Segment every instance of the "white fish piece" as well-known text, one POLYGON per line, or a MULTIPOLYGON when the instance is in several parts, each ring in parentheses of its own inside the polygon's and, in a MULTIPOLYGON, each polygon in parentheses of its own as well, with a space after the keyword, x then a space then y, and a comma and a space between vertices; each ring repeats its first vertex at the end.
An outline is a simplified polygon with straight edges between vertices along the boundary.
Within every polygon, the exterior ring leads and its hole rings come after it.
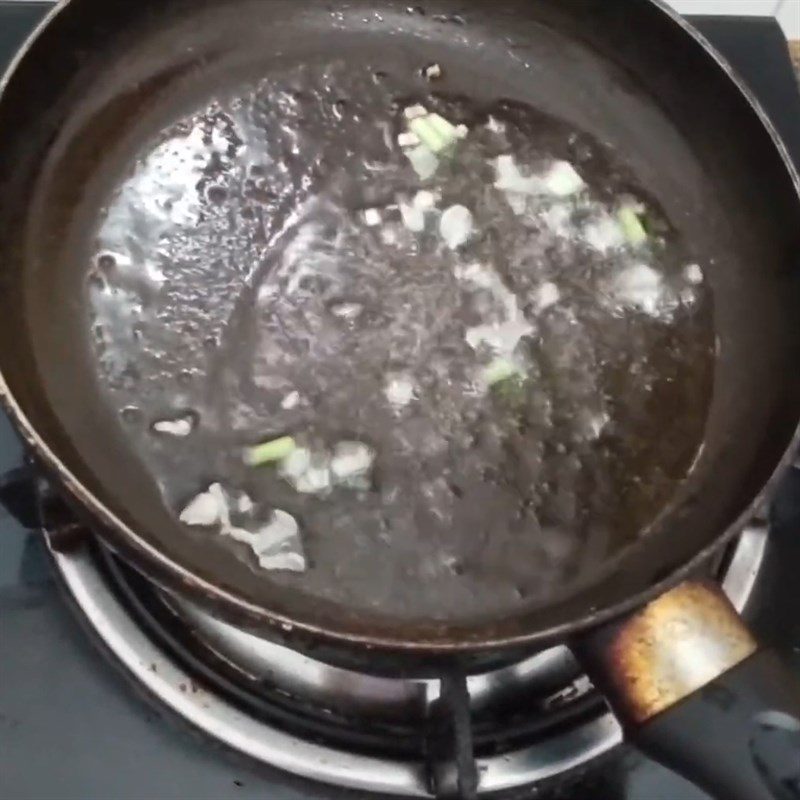
POLYGON ((472 212, 463 205, 456 204, 445 210, 440 220, 439 227, 440 234, 449 248, 454 250, 463 245, 471 238, 474 225, 472 212))
POLYGON ((442 74, 442 70, 441 66, 437 63, 433 63, 425 67, 422 71, 423 76, 428 80, 434 80, 440 78, 442 74))
POLYGON ((382 218, 379 210, 375 208, 366 208, 363 213, 364 221, 366 225, 372 227, 381 224, 382 218))
POLYGON ((363 312, 363 304, 355 302, 342 302, 331 306, 330 310, 332 314, 338 318, 350 321, 354 320, 363 312))
POLYGON ((250 513, 254 510, 254 504, 251 498, 247 494, 243 493, 237 498, 237 510, 241 513, 245 514, 250 513))
POLYGON ((220 533, 244 544, 252 545, 254 533, 244 528, 228 524, 223 524, 220 528, 220 533))
POLYGON ((476 350, 482 345, 486 345, 497 355, 511 359, 518 343, 521 338, 532 333, 534 328, 525 318, 514 294, 506 287, 501 278, 494 270, 477 263, 473 263, 464 267, 456 267, 455 276, 460 280, 468 281, 478 287, 489 290, 504 307, 506 319, 471 327, 466 331, 465 338, 470 347, 476 350))
POLYGON ((306 569, 306 562, 299 534, 299 526, 293 516, 279 509, 275 509, 269 522, 254 531, 228 524, 222 526, 221 533, 249 546, 255 555, 260 566, 265 569, 278 570, 303 571, 306 569))
POLYGON ((602 432, 608 419, 601 415, 599 415, 592 418, 590 422, 590 427, 594 438, 598 438, 602 432))
POLYGON ((493 186, 499 190, 517 195, 534 195, 542 193, 542 182, 537 176, 523 176, 513 156, 505 154, 498 156, 495 160, 495 168, 496 178, 493 186))
POLYGON ((412 203, 415 208, 425 211, 427 211, 435 209, 438 199, 436 193, 426 190, 419 190, 414 197, 412 203))
POLYGON ((415 104, 404 109, 403 113, 405 118, 410 121, 411 120, 424 117, 428 115, 427 109, 423 106, 419 104, 415 104))
POLYGON ((330 466, 331 472, 337 483, 358 476, 365 476, 371 468, 375 458, 375 451, 367 444, 357 441, 341 441, 335 447, 330 466))
POLYGON ((286 410, 290 410, 296 408, 300 402, 301 398, 300 393, 295 390, 286 395, 281 402, 281 407, 286 410))
POLYGON ((225 532, 227 528, 231 528, 230 513, 230 496, 220 483, 216 482, 208 486, 207 493, 215 500, 218 510, 218 519, 221 532, 225 532))
POLYGON ((420 144, 420 138, 412 131, 404 131, 398 134, 397 139, 398 145, 402 148, 414 147, 420 144))
POLYGON ((414 398, 415 389, 414 384, 409 377, 402 375, 397 375, 389 378, 384 389, 384 393, 390 404, 396 408, 402 408, 409 404, 414 398))
POLYGON ((287 512, 280 509, 274 509, 271 521, 264 527, 260 529, 256 535, 259 545, 267 547, 284 541, 288 538, 297 535, 299 531, 299 527, 297 522, 293 516, 287 512))
POLYGON ((704 276, 701 268, 696 262, 685 266, 683 270, 683 276, 688 283, 695 285, 702 283, 704 276))
POLYGON ((490 115, 486 123, 486 127, 492 132, 496 134, 504 134, 506 131, 506 125, 493 116, 490 115))
POLYGON ((571 164, 566 161, 555 161, 543 175, 523 176, 512 155, 504 154, 496 158, 495 163, 496 178, 494 186, 502 191, 516 194, 531 195, 542 195, 547 194, 558 197, 567 197, 577 193, 585 187, 585 183, 571 164))
POLYGON ((311 453, 307 448, 299 447, 280 461, 278 465, 278 473, 287 480, 292 483, 299 479, 311 465, 311 453))
POLYGON ((414 204, 409 204, 401 202, 399 206, 402 220, 405 227, 412 232, 417 233, 424 231, 425 225, 425 214, 423 209, 418 207, 414 204))
POLYGON ((400 202, 398 207, 400 211, 402 220, 405 227, 413 232, 418 233, 422 232, 425 227, 425 214, 435 210, 436 204, 438 197, 433 191, 421 190, 415 194, 410 203, 400 202))
POLYGON ((522 216, 527 212, 529 199, 530 195, 523 193, 510 191, 505 193, 506 199, 512 210, 517 216, 522 216))
POLYGON ((541 181, 543 186, 549 193, 558 197, 568 197, 581 191, 586 185, 582 178, 569 162, 561 160, 554 163, 542 177, 541 181))
POLYGON ((330 469, 327 463, 320 465, 314 465, 312 460, 312 464, 296 479, 295 488, 297 492, 307 494, 327 494, 332 488, 331 474, 330 469))
POLYGON ((194 497, 181 512, 179 516, 180 521, 188 526, 208 527, 218 524, 228 517, 227 503, 219 483, 209 485, 208 489, 194 497))
POLYGON ((188 525, 208 527, 219 524, 219 533, 249 546, 257 557, 259 565, 265 569, 305 571, 306 561, 299 533, 299 525, 292 515, 280 509, 275 509, 269 522, 253 531, 231 523, 230 510, 232 502, 241 514, 251 514, 255 507, 250 497, 243 493, 234 498, 218 483, 212 483, 206 491, 196 496, 186 507, 180 516, 181 521, 188 525))
POLYGON ((263 554, 258 557, 259 565, 263 568, 268 570, 300 572, 305 572, 307 568, 307 564, 304 554, 297 552, 280 552, 273 554, 263 554))
POLYGON ((549 231, 562 238, 572 238, 575 233, 575 227, 572 222, 572 209, 570 205, 562 202, 558 202, 547 208, 542 214, 542 218, 549 231))
POLYGON ((591 247, 599 252, 604 253, 623 247, 627 241, 622 227, 617 220, 608 213, 604 213, 599 217, 586 225, 583 231, 583 240, 591 247))
POLYGON ((545 282, 537 288, 535 296, 535 301, 537 309, 541 311, 557 303, 560 298, 560 292, 557 285, 552 282, 545 282))
POLYGON ((306 562, 299 534, 299 525, 293 516, 287 512, 280 509, 274 509, 271 521, 251 535, 250 545, 255 553, 262 568, 276 570, 283 570, 299 572, 306 571, 306 562))
POLYGON ((614 294, 617 299, 624 304, 636 308, 650 315, 656 315, 663 300, 663 282, 661 276, 651 266, 644 264, 637 264, 619 273, 614 281, 614 294))
POLYGON ((421 181, 428 181, 436 172, 439 165, 439 159, 429 148, 422 144, 420 144, 405 152, 408 159, 412 167, 421 181))
POLYGON ((178 418, 157 420, 153 423, 152 428, 156 433, 177 437, 185 437, 193 432, 195 424, 194 416, 188 415, 177 417, 178 418))

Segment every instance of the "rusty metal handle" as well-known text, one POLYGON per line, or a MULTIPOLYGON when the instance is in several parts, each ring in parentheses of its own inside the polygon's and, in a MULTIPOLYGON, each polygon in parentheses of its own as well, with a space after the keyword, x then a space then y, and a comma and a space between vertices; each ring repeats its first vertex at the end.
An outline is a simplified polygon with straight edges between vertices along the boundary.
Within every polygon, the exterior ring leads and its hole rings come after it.
POLYGON ((773 653, 760 647, 719 587, 711 582, 686 582, 656 599, 633 615, 589 634, 575 648, 596 684, 605 692, 609 703, 622 724, 629 740, 650 756, 679 773, 721 800, 800 800, 800 682, 773 653))

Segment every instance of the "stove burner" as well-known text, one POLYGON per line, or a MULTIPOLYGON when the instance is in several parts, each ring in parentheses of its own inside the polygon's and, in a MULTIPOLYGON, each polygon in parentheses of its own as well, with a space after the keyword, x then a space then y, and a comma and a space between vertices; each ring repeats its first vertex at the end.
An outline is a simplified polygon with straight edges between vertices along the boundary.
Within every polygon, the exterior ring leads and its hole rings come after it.
MULTIPOLYGON (((66 553, 50 548, 55 566, 80 610, 113 656, 164 705, 215 740, 258 761, 316 781, 363 791, 406 796, 431 796, 425 734, 442 685, 439 680, 411 680, 377 677, 331 666, 220 621, 184 599, 165 595, 88 538, 66 553)), ((486 794, 565 778, 572 771, 616 747, 622 740, 621 729, 566 647, 562 645, 505 668, 467 677, 480 794, 486 794)), ((768 541, 766 522, 755 521, 717 564, 717 575, 736 608, 743 610, 755 584, 768 541)))

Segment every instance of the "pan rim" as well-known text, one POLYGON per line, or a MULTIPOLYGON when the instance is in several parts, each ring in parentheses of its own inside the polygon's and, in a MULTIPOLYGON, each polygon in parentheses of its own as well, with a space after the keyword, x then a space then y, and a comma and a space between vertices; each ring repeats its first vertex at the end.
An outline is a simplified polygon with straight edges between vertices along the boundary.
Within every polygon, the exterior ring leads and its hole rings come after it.
MULTIPOLYGON (((98 521, 98 535, 159 584, 225 610, 226 615, 238 617, 262 629, 273 628, 279 637, 298 634, 346 648, 363 647, 404 655, 455 656, 488 651, 540 647, 547 643, 563 639, 623 615, 655 598, 686 578, 723 546, 741 532, 765 503, 791 465, 800 442, 800 418, 786 450, 762 488, 737 518, 712 541, 664 578, 605 607, 569 621, 520 633, 480 636, 481 626, 451 624, 438 627, 433 635, 429 627, 413 639, 406 634, 421 626, 417 622, 404 625, 402 635, 374 634, 344 627, 335 629, 270 609, 207 581, 163 553, 129 526, 80 481, 40 435, 19 404, 0 369, 0 402, 27 444, 51 474, 57 475, 58 484, 98 521), (470 636, 460 633, 466 630, 475 631, 470 636)), ((788 172, 797 199, 800 204, 800 176, 784 142, 759 101, 723 55, 695 28, 662 0, 644 0, 695 41, 725 74, 754 113, 770 138, 788 172)), ((79 0, 60 0, 42 19, 17 52, 0 79, 0 103, 9 83, 42 34, 66 9, 75 5, 79 0)))

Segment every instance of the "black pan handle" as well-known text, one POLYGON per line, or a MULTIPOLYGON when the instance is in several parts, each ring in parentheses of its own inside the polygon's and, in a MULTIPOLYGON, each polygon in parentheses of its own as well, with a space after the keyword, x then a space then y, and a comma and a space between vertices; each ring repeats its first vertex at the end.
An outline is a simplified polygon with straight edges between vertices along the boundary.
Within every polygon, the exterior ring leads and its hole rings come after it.
POLYGON ((800 800, 800 679, 792 674, 773 651, 760 648, 720 588, 711 582, 687 582, 661 596, 633 615, 589 634, 574 647, 596 684, 603 690, 625 730, 628 740, 649 756, 677 772, 720 800, 800 800))
POLYGON ((724 800, 800 800, 800 693, 792 686, 787 669, 773 652, 765 650, 756 653, 686 699, 642 725, 631 737, 642 751, 724 800))

